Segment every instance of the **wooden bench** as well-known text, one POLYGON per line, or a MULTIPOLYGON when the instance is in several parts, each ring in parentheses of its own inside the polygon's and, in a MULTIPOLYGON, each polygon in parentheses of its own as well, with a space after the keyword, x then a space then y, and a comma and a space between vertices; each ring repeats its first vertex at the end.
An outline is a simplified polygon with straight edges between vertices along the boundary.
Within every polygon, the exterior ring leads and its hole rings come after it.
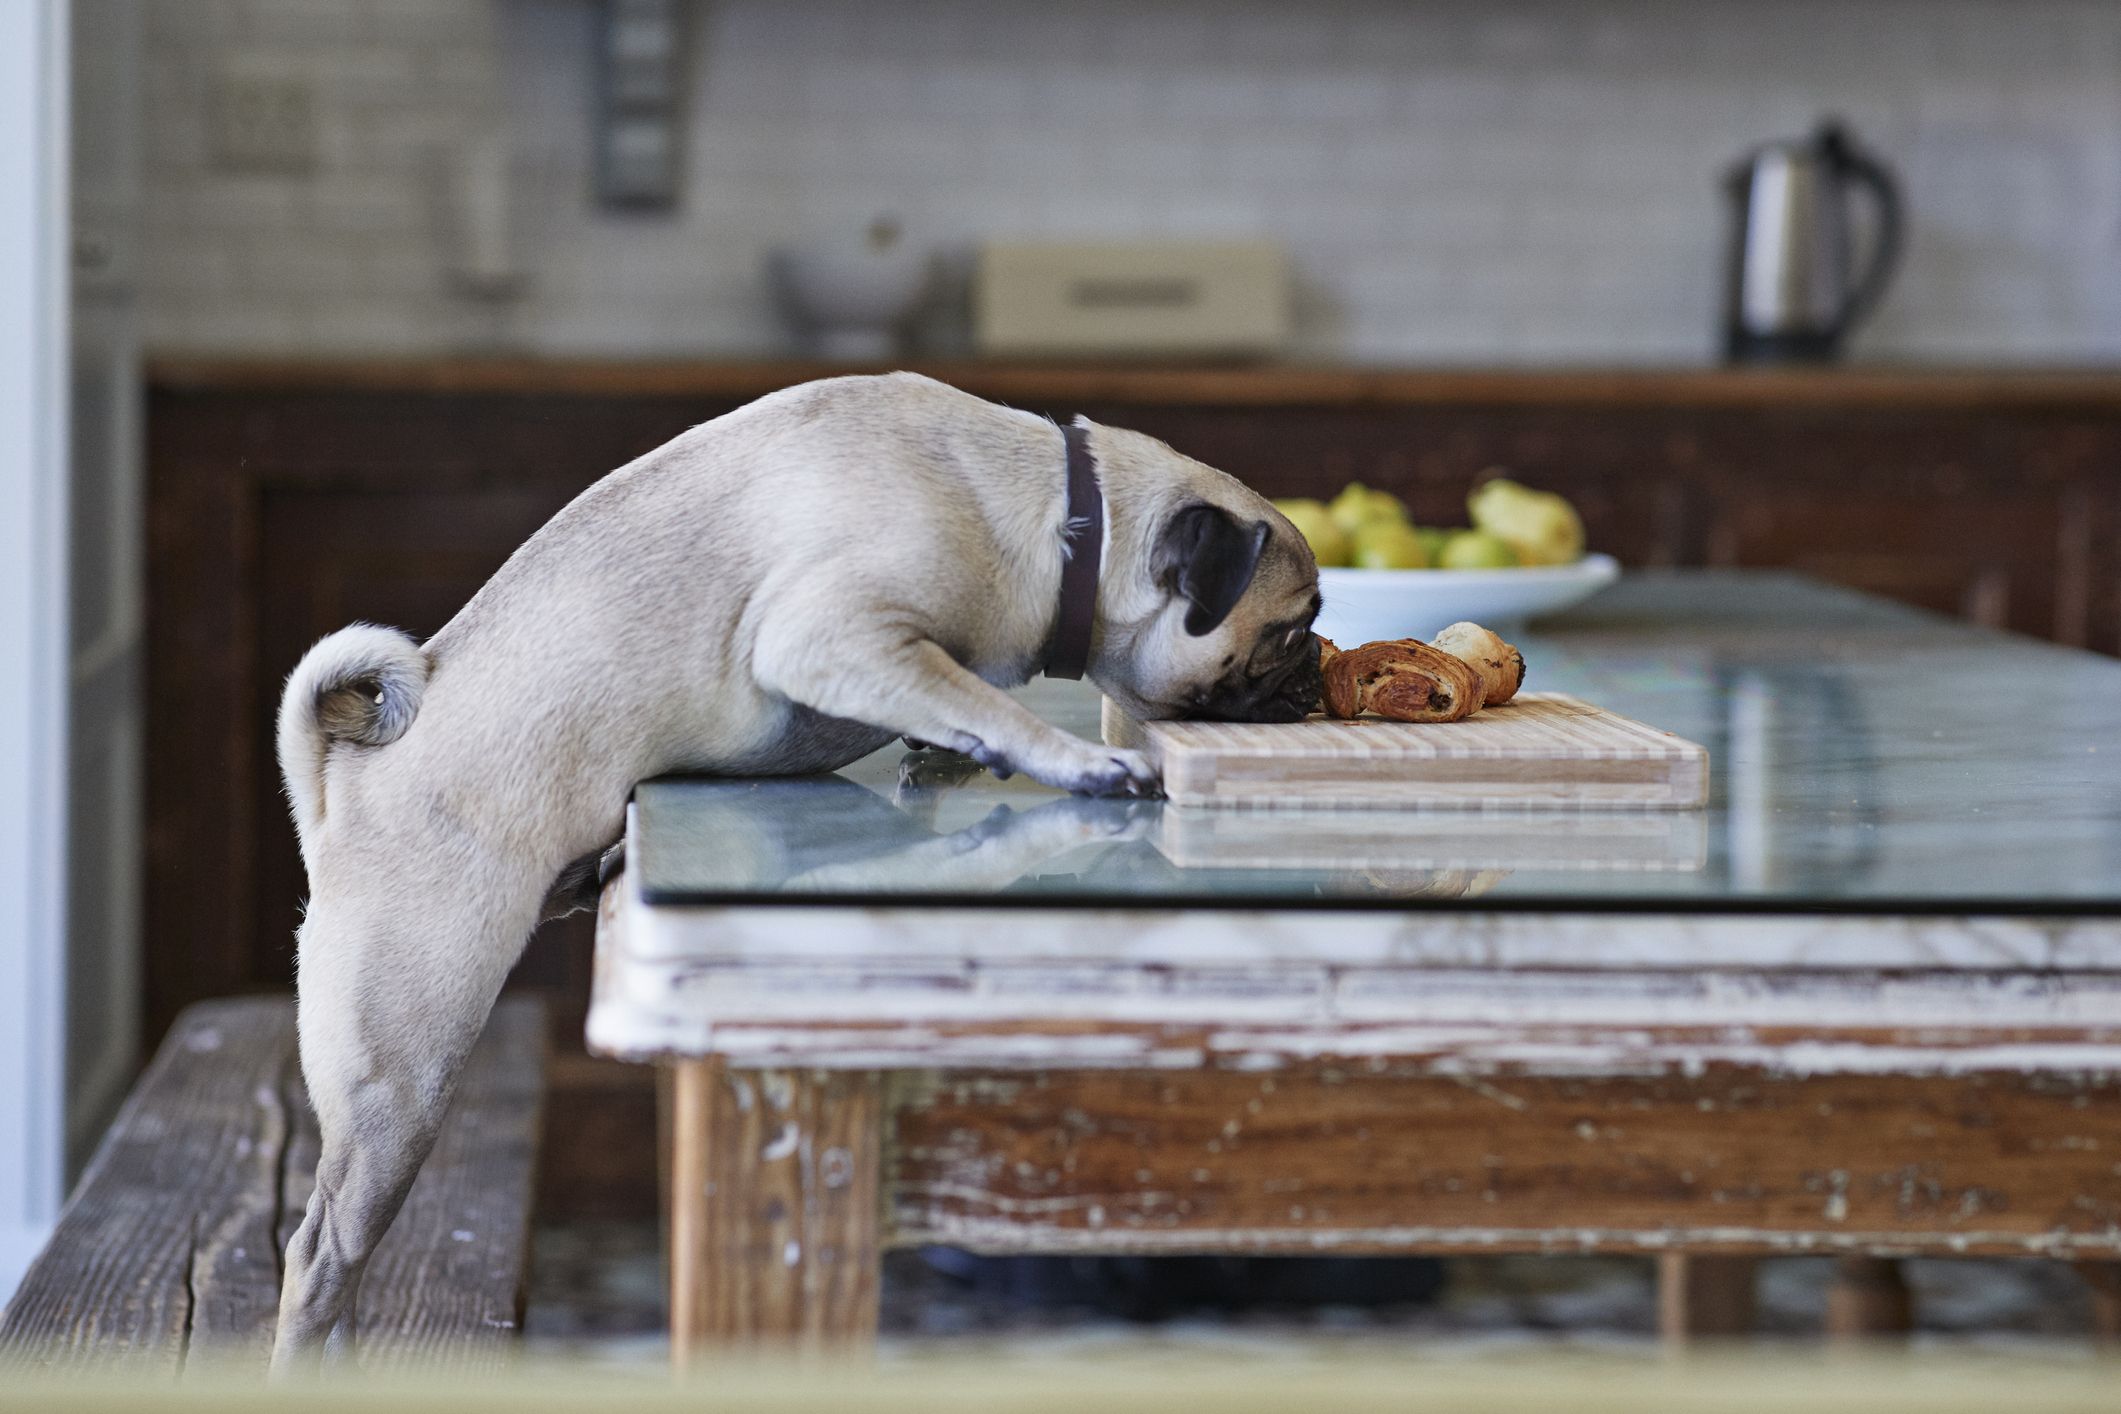
MULTIPOLYGON (((202 1003, 183 1012, 101 1143, 45 1248, 0 1319, 0 1368, 177 1373, 193 1362, 262 1367, 271 1347, 284 1243, 302 1215, 313 1181, 318 1133, 299 1078, 292 999, 246 998, 202 1003)), ((476 1368, 501 1363, 520 1330, 543 1085, 544 1009, 536 1000, 509 998, 497 1008, 459 1086, 439 1142, 365 1276, 358 1313, 364 1367, 419 1363, 476 1368)))

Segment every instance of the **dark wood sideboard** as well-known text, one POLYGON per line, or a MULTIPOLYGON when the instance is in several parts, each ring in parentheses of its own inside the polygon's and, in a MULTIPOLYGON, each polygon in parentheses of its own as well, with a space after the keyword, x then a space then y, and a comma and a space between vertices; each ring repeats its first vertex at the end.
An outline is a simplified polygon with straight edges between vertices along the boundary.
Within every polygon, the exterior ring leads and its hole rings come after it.
MULTIPOLYGON (((1988 375, 1884 372, 1444 373, 1267 368, 1110 370, 965 364, 928 370, 967 389, 1038 411, 1087 415, 1154 434, 1274 495, 1327 495, 1352 478, 1401 493, 1424 521, 1462 522, 1466 486, 1491 465, 1569 495, 1583 511, 1592 543, 1634 566, 1787 566, 1955 615, 2109 653, 2121 652, 2121 374, 1988 375)), ((298 364, 163 360, 151 368, 149 404, 149 698, 145 1026, 157 1038, 180 1007, 203 997, 289 984, 302 876, 273 761, 272 720, 281 681, 309 641, 356 618, 434 632, 531 531, 594 478, 689 427, 776 387, 838 370, 805 364, 568 364, 498 361, 298 364)), ((581 917, 547 928, 525 962, 525 975, 579 1001, 585 996, 589 929, 581 917)), ((563 1006, 559 1035, 580 1034, 563 1006)))

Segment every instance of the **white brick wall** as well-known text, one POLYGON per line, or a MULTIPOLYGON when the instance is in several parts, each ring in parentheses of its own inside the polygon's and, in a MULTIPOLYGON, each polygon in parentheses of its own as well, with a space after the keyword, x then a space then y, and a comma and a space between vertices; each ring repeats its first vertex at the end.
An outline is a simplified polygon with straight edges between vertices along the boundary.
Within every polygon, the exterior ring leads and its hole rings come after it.
POLYGON ((1858 349, 1870 358, 2060 362, 2121 359, 2121 9, 2092 0, 905 0, 703 0, 694 7, 683 202, 672 216, 610 215, 589 203, 591 0, 150 0, 146 328, 159 349, 265 352, 430 352, 499 347, 555 353, 735 354, 786 350, 760 271, 775 241, 895 212, 926 240, 955 251, 983 235, 1267 234, 1288 242, 1300 268, 1302 355, 1397 362, 1696 361, 1713 356, 1725 216, 1718 176, 1753 141, 1804 132, 1823 111, 1839 112, 1904 175, 1913 221, 1903 274, 1858 349), (321 151, 308 176, 232 175, 211 168, 205 123, 213 76, 230 64, 299 73, 316 85, 321 151), (444 189, 458 142, 497 129, 509 137, 526 292, 500 311, 452 285, 444 189))

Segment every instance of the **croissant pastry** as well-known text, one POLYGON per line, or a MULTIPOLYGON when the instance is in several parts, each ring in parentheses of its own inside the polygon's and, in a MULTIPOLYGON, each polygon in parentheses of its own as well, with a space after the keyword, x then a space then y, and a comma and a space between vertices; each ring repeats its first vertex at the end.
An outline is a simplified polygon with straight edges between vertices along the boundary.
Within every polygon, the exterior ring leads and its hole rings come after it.
POLYGON ((1325 711, 1332 716, 1349 720, 1368 712, 1392 720, 1410 722, 1448 722, 1463 719, 1482 706, 1484 687, 1480 673, 1470 664, 1438 648, 1412 640, 1380 641, 1346 651, 1321 639, 1321 665, 1325 711))
POLYGON ((1507 702, 1516 695, 1523 682, 1525 666, 1521 652, 1488 629, 1471 622, 1458 622, 1447 628, 1431 640, 1432 645, 1467 662, 1479 672, 1484 684, 1484 706, 1496 706, 1507 702))

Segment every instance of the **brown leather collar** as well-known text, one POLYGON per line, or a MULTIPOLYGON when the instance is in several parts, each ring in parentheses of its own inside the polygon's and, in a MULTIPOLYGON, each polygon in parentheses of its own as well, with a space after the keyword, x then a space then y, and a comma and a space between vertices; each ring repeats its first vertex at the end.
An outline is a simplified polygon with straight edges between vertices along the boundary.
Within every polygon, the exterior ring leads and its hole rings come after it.
POLYGON ((1089 661, 1104 537, 1103 497, 1086 427, 1079 422, 1061 427, 1066 449, 1066 502, 1063 534, 1065 555, 1060 581, 1058 611, 1046 652, 1043 672, 1047 677, 1082 679, 1089 661))

